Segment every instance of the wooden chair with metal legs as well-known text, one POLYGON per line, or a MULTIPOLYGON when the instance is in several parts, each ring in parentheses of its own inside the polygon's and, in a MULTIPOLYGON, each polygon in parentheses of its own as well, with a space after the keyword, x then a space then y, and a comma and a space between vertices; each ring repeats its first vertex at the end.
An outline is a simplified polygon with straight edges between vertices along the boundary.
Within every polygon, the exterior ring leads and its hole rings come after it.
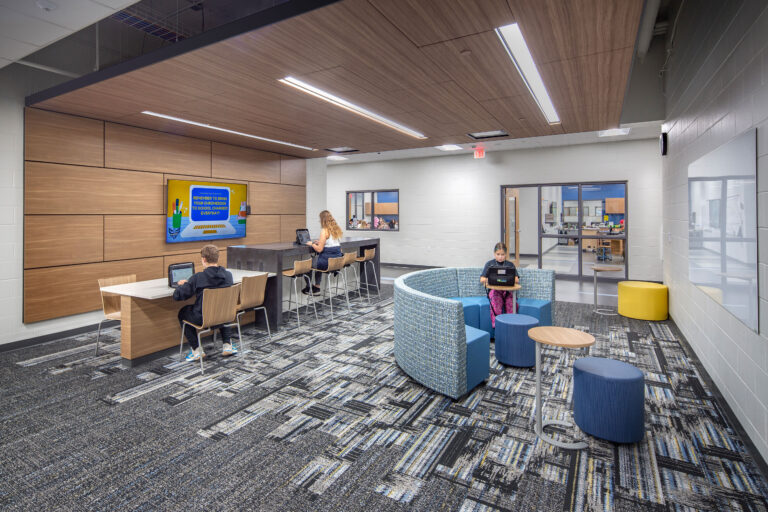
POLYGON ((238 325, 240 325, 240 317, 249 311, 254 311, 254 329, 256 324, 255 317, 256 310, 263 310, 265 318, 268 335, 271 341, 271 332, 267 310, 263 305, 264 303, 268 274, 256 276, 242 277, 240 299, 238 307, 237 320, 238 325))
POLYGON ((336 277, 336 285, 334 295, 338 293, 338 280, 340 275, 344 281, 344 289, 348 312, 351 312, 346 281, 346 275, 343 273, 344 257, 343 257, 329 258, 328 261, 328 268, 324 270, 313 268, 312 272, 319 272, 326 274, 325 285, 323 289, 321 305, 325 305, 325 298, 326 292, 328 292, 331 315, 331 320, 333 320, 333 296, 329 290, 331 277, 336 277))
POLYGON ((360 282, 357 273, 356 265, 355 265, 357 256, 356 252, 343 253, 344 262, 343 260, 343 270, 344 274, 345 284, 348 284, 349 280, 347 278, 346 274, 347 268, 351 267, 358 287, 357 288, 358 296, 362 301, 362 293, 360 289, 360 282))
POLYGON ((368 297, 368 301, 370 302, 370 293, 369 289, 371 285, 377 287, 377 294, 380 299, 380 288, 378 278, 376 274, 375 265, 373 262, 375 255, 376 248, 371 248, 369 249, 365 249, 363 257, 357 257, 355 261, 363 264, 361 275, 365 274, 366 278, 366 281, 364 285, 366 289, 368 297), (375 284, 371 283, 368 278, 366 268, 370 262, 375 284))
POLYGON ((240 285, 238 284, 230 287, 220 288, 208 288, 203 290, 203 308, 201 325, 197 325, 185 320, 182 324, 180 343, 180 358, 183 358, 182 353, 185 336, 184 332, 187 326, 196 329, 197 333, 198 345, 201 351, 200 364, 202 374, 204 373, 203 360, 204 356, 201 335, 212 332, 214 345, 216 337, 216 329, 222 326, 237 326, 239 341, 242 347, 242 340, 240 328, 237 318, 238 301, 240 293, 240 285))
MULTIPOLYGON (((121 296, 105 292, 101 292, 102 304, 103 310, 105 317, 98 323, 97 337, 95 355, 98 355, 99 346, 102 323, 108 320, 121 320, 121 296)), ((100 289, 104 287, 129 283, 136 282, 136 274, 98 279, 98 284, 100 289)))
MULTIPOLYGON (((295 260, 293 269, 285 270, 282 271, 283 276, 292 278, 292 287, 289 287, 289 311, 291 310, 292 296, 292 292, 295 292, 297 296, 296 308, 297 322, 298 328, 300 328, 300 314, 299 310, 300 306, 300 295, 297 286, 297 278, 304 278, 311 290, 311 286, 312 284, 309 275, 312 269, 312 259, 308 259, 304 260, 295 260)), ((315 313, 316 320, 318 319, 316 307, 314 301, 311 302, 315 313)), ((308 295, 306 307, 308 308, 309 302, 309 297, 308 295)))

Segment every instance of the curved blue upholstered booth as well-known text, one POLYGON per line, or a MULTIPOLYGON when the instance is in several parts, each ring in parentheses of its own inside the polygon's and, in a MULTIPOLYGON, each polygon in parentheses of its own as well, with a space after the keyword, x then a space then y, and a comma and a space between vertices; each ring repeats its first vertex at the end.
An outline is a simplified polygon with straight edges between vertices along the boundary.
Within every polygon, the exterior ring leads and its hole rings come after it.
POLYGON ((531 316, 520 314, 503 314, 496 317, 495 340, 495 355, 497 360, 503 364, 519 367, 530 367, 535 366, 535 342, 528 337, 528 330, 539 325, 539 320, 531 316))
MULTIPOLYGON (((490 337, 488 333, 465 323, 465 310, 462 303, 449 298, 459 295, 462 282, 459 278, 459 268, 441 268, 410 273, 395 279, 394 310, 394 352, 397 363, 410 377, 427 387, 455 399, 463 395, 488 378, 490 362, 490 337)), ((479 306, 472 306, 466 311, 471 320, 479 322, 479 306)))
POLYGON ((644 376, 642 371, 630 364, 611 359, 587 357, 575 361, 573 369, 573 392, 574 422, 585 432, 596 437, 619 443, 634 443, 642 440, 645 432, 644 421, 644 376))

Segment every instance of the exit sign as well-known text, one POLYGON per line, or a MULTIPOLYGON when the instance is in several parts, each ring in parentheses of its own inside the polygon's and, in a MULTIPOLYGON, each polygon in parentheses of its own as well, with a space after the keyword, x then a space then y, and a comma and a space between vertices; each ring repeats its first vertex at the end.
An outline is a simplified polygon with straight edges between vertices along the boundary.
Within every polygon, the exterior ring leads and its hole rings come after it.
POLYGON ((478 147, 474 149, 474 158, 476 159, 480 159, 484 158, 485 154, 485 149, 481 147, 478 147))

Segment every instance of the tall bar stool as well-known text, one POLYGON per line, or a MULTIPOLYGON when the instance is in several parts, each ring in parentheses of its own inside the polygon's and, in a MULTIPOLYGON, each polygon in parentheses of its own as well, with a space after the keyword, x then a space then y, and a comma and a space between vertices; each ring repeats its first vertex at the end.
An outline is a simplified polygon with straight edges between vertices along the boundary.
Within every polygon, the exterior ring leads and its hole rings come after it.
POLYGON ((346 285, 349 281, 346 275, 347 269, 351 267, 358 287, 357 289, 359 298, 362 300, 362 293, 360 290, 360 281, 357 274, 357 270, 355 265, 357 257, 357 252, 348 252, 343 254, 344 261, 343 262, 343 269, 345 281, 346 285))
POLYGON ((346 275, 343 273, 344 257, 343 257, 329 258, 328 261, 328 268, 324 270, 313 268, 312 272, 320 272, 326 274, 325 285, 323 289, 321 305, 325 305, 325 300, 326 292, 328 292, 330 309, 331 311, 331 320, 333 320, 333 297, 330 292, 330 281, 333 276, 336 284, 335 291, 336 294, 338 291, 338 285, 339 275, 344 279, 344 288, 346 299, 348 312, 351 312, 347 290, 346 275))
POLYGON ((363 257, 357 257, 355 261, 359 263, 363 263, 363 266, 361 274, 366 274, 366 281, 365 285, 369 302, 370 304, 370 293, 369 289, 371 285, 377 287, 377 294, 380 299, 380 288, 378 278, 376 275, 375 265, 373 261, 376 249, 372 248, 370 249, 365 249, 363 257), (367 277, 366 267, 368 263, 370 263, 373 274, 375 280, 375 284, 370 283, 367 277))
MULTIPOLYGON (((297 296, 296 308, 297 322, 298 328, 300 328, 300 314, 299 310, 300 306, 300 295, 297 286, 297 278, 303 278, 307 280, 311 290, 311 285, 309 273, 312 271, 312 259, 308 259, 304 260, 295 260, 293 269, 285 270, 282 271, 283 276, 292 278, 292 287, 289 287, 289 310, 291 309, 292 297, 292 292, 295 292, 297 296)), ((315 301, 312 301, 312 305, 315 313, 316 320, 318 319, 315 301)), ((309 297, 308 295, 306 307, 308 308, 309 302, 309 297)))

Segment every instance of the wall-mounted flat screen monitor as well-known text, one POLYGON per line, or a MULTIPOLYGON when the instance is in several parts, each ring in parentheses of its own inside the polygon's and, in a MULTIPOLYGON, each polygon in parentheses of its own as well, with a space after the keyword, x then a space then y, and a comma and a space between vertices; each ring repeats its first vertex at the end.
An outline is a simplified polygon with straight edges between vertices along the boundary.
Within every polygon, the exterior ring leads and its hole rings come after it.
POLYGON ((740 135, 690 164, 688 170, 689 210, 688 214, 689 254, 689 279, 696 286, 753 330, 758 331, 758 268, 757 253, 756 130, 752 129, 740 135))
POLYGON ((167 207, 166 242, 171 243, 214 240, 232 238, 242 238, 246 236, 247 205, 247 185, 243 184, 180 180, 167 180, 167 207))

